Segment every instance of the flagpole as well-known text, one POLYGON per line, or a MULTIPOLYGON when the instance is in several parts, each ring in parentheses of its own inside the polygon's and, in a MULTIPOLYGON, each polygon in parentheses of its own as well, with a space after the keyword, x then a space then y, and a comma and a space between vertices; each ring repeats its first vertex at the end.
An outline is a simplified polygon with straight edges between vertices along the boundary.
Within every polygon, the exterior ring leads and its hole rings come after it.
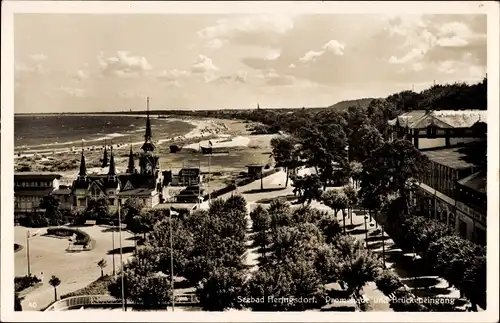
POLYGON ((172 227, 172 208, 170 203, 169 210, 169 220, 170 240, 170 255, 171 275, 171 279, 172 299, 172 311, 174 311, 175 307, 174 283, 174 278, 173 280, 174 275, 173 264, 173 246, 172 227))
POLYGON ((211 174, 211 156, 212 152, 211 151, 208 157, 208 182, 207 186, 208 190, 208 198, 210 204, 211 198, 210 184, 211 174))
MULTIPOLYGON (((198 202, 197 200, 198 206, 198 210, 200 207, 200 203, 201 187, 202 183, 201 172, 201 159, 199 156, 199 171, 198 182, 199 180, 198 187, 198 202)), ((201 151, 201 148, 200 149, 201 151)))
POLYGON ((122 310, 125 311, 125 300, 124 281, 124 272, 122 248, 122 239, 121 220, 121 215, 120 204, 118 204, 119 230, 119 244, 120 254, 121 274, 121 284, 122 304, 122 310))

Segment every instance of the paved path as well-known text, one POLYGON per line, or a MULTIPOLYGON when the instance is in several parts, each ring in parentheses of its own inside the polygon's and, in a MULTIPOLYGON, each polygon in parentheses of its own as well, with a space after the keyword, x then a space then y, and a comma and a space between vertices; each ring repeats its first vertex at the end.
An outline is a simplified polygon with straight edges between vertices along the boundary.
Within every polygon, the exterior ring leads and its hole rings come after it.
MULTIPOLYGON (((26 295, 22 303, 23 311, 30 310, 40 310, 54 301, 54 291, 52 286, 47 283, 53 274, 61 280, 61 284, 57 289, 58 297, 85 287, 100 276, 100 269, 97 265, 98 261, 103 258, 107 260, 107 267, 103 269, 105 273, 112 273, 113 256, 107 254, 112 248, 112 233, 104 226, 81 227, 80 229, 88 233, 96 242, 94 250, 73 253, 69 253, 64 250, 68 247, 68 240, 49 237, 41 235, 46 233, 46 229, 40 229, 39 235, 32 237, 30 241, 30 258, 31 272, 40 278, 42 271, 44 280, 42 286, 26 295)), ((15 276, 23 276, 27 274, 27 260, 26 235, 27 227, 15 226, 15 243, 22 245, 23 249, 15 253, 15 276)), ((128 240, 132 235, 126 231, 122 231, 122 247, 134 247, 134 240, 128 240)), ((116 269, 119 269, 119 253, 115 257, 116 269)), ((118 233, 115 233, 115 248, 118 248, 118 233)), ((131 255, 131 251, 123 256, 125 262, 131 255)), ((31 232, 39 229, 30 229, 31 232)))
MULTIPOLYGON (((386 267, 394 270, 406 286, 419 296, 436 296, 459 297, 459 291, 454 288, 448 288, 448 283, 442 278, 430 275, 418 262, 423 260, 412 261, 413 254, 405 254, 385 232, 384 239, 386 254, 386 267)), ((294 194, 290 179, 288 188, 284 188, 286 174, 282 171, 263 178, 263 187, 269 191, 260 192, 260 179, 247 185, 238 188, 238 192, 247 200, 249 212, 263 199, 271 199, 294 194)), ((382 254, 382 237, 380 226, 373 220, 367 220, 367 230, 365 230, 364 223, 365 210, 355 209, 353 213, 352 224, 350 218, 346 217, 347 232, 358 239, 365 242, 368 236, 369 248, 372 248, 375 253, 382 254)), ((369 311, 393 311, 389 306, 389 299, 376 286, 373 281, 364 286, 362 292, 370 301, 369 311)), ((258 255, 255 248, 249 247, 245 263, 255 270, 258 264, 258 255)), ((311 207, 328 212, 333 212, 330 208, 317 201, 312 201, 311 207)), ((302 169, 298 174, 306 174, 311 173, 311 169, 302 169)), ((338 212, 337 217, 342 228, 343 224, 341 212, 338 212)), ((229 198, 235 192, 230 192, 220 197, 229 198)), ((202 208, 208 208, 208 201, 201 204, 202 208)), ((249 219, 248 230, 252 227, 249 219)), ((250 242, 246 244, 251 247, 250 242)))

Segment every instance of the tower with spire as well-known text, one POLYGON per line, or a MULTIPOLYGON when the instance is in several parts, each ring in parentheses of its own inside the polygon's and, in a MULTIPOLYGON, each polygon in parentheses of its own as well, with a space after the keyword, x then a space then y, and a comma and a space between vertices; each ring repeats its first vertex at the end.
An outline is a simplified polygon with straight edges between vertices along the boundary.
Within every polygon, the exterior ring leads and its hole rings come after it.
POLYGON ((149 111, 149 96, 147 99, 147 114, 145 135, 144 138, 145 138, 144 142, 141 147, 142 152, 140 158, 139 167, 140 165, 140 174, 144 176, 151 176, 157 178, 160 167, 159 162, 159 158, 155 152, 156 148, 153 141, 149 111))
POLYGON ((128 165, 126 173, 129 174, 135 174, 136 172, 135 166, 134 155, 132 149, 132 145, 130 145, 130 148, 128 161, 128 165))
POLYGON ((108 162, 107 149, 107 144, 105 140, 104 151, 103 157, 102 168, 103 168, 108 166, 108 162))
POLYGON ((84 153, 83 146, 82 148, 81 157, 80 168, 78 176, 78 180, 81 181, 85 181, 86 179, 87 174, 85 158, 84 153))
POLYGON ((108 182, 112 182, 117 180, 116 176, 117 176, 115 163, 113 153, 112 147, 111 149, 111 154, 109 164, 109 168, 107 176, 108 176, 108 182))
POLYGON ((88 174, 85 161, 83 145, 82 140, 82 153, 80 166, 80 170, 76 179, 73 183, 72 192, 75 198, 74 204, 78 209, 82 210, 87 207, 89 199, 104 197, 108 199, 110 207, 116 208, 130 198, 136 198, 142 200, 146 207, 153 207, 159 203, 163 198, 163 175, 160 168, 159 157, 156 153, 156 147, 153 140, 149 110, 149 97, 147 103, 146 129, 144 136, 144 142, 141 146, 141 150, 139 154, 139 165, 136 169, 132 144, 130 146, 127 169, 122 174, 118 172, 112 144, 109 150, 109 160, 108 155, 107 142, 106 144, 103 157, 103 167, 108 167, 107 174, 99 173, 92 173, 88 174))

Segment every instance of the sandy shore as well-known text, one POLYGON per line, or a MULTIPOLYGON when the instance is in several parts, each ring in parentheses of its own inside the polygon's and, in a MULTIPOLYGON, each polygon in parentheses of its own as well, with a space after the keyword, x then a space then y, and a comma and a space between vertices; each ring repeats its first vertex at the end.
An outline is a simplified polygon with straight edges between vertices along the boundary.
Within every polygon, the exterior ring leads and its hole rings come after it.
MULTIPOLYGON (((199 139, 216 136, 225 137, 230 136, 226 132, 230 129, 226 120, 210 119, 168 118, 169 121, 178 121, 190 123, 192 125, 196 128, 184 135, 161 139, 155 141, 157 145, 167 142, 175 143, 181 141, 199 139)), ((76 145, 70 148, 44 149, 33 149, 22 151, 21 152, 19 147, 15 148, 15 159, 22 157, 33 157, 36 155, 46 157, 71 152, 80 152, 83 146, 84 151, 93 150, 103 150, 102 146, 94 141, 90 142, 82 141, 82 145, 76 145)), ((118 150, 131 147, 127 144, 113 144, 108 146, 116 150, 118 150)), ((141 145, 144 141, 136 141, 129 144, 133 146, 141 145)), ((134 118, 138 116, 130 116, 134 118)), ((141 117, 146 117, 142 115, 141 117)))

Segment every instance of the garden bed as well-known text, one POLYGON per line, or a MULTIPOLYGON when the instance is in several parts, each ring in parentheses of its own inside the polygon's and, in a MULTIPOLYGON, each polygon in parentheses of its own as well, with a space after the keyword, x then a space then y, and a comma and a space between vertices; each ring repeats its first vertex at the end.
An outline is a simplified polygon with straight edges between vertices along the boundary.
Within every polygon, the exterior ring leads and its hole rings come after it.
POLYGON ((56 227, 54 228, 48 228, 46 235, 64 238, 69 238, 75 235, 75 239, 73 244, 93 247, 92 239, 90 237, 87 233, 78 229, 71 228, 65 227, 56 227))
POLYGON ((27 275, 25 276, 19 276, 14 278, 15 290, 15 292, 25 294, 32 290, 37 288, 41 285, 42 285, 41 281, 37 276, 33 275, 27 275))

